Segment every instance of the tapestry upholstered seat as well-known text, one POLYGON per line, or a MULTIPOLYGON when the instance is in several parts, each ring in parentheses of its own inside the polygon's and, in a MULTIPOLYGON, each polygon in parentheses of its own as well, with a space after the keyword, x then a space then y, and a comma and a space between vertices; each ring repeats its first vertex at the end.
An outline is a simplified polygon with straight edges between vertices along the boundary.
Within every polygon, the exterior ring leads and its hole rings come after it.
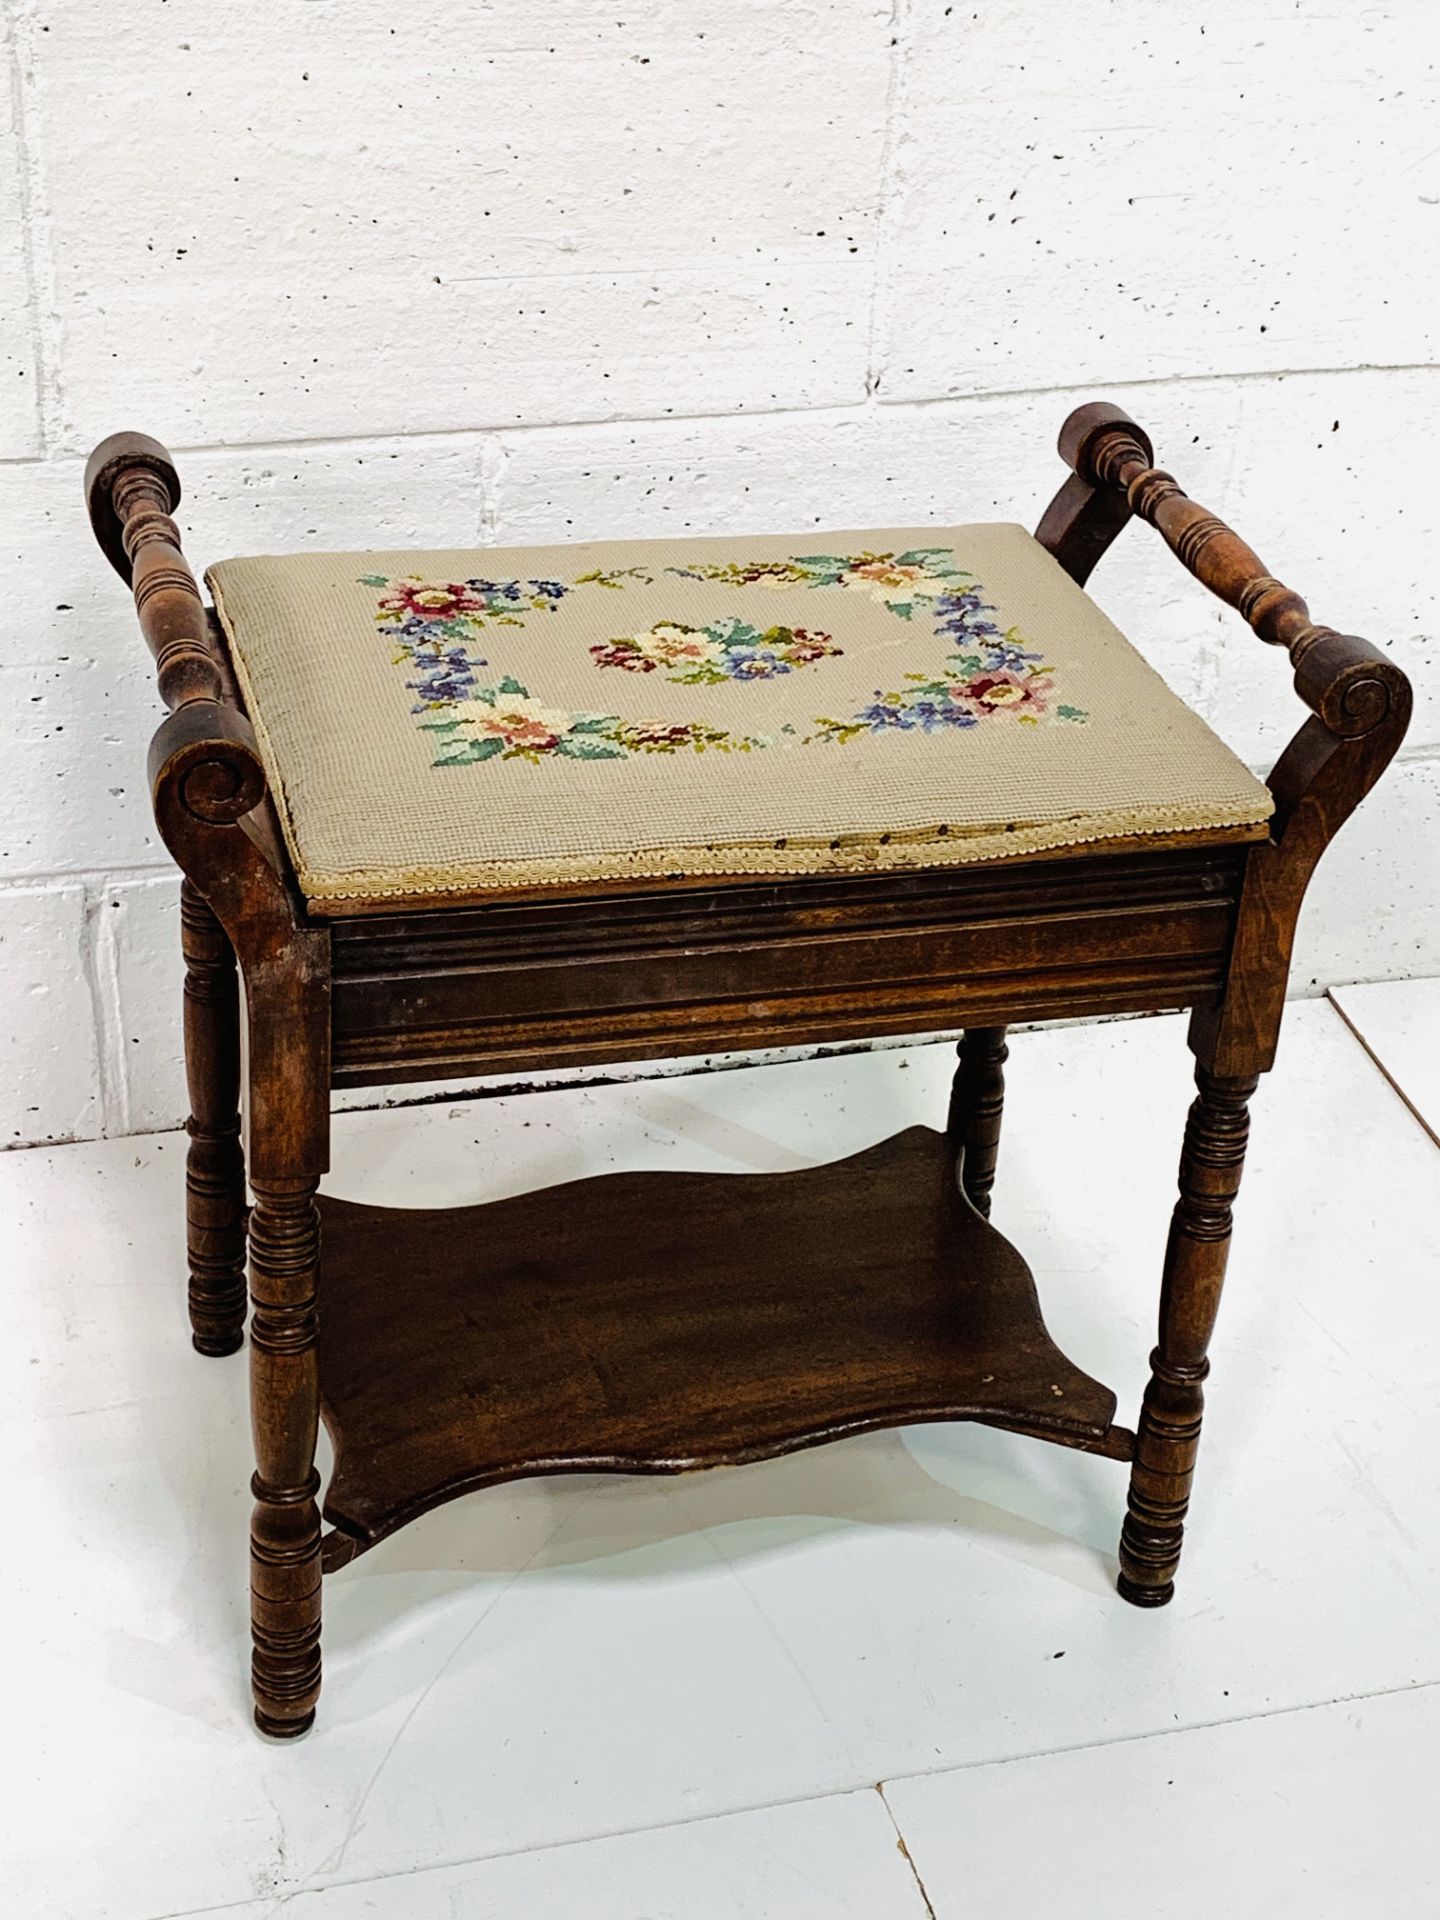
POLYGON ((1270 793, 1172 692, 1049 553, 1018 524, 495 550, 292 555, 223 561, 208 572, 302 891, 313 905, 632 877, 857 871, 946 866, 1132 836, 1261 825, 1273 810, 1270 793))
MULTIPOLYGON (((973 1420, 1127 1463, 1130 1481, 1116 1584, 1135 1606, 1164 1606, 1175 1588, 1251 1095, 1275 1055, 1297 918, 1316 861, 1396 752, 1411 713, 1409 681, 1378 646, 1321 624, 1242 540, 1155 466, 1148 436, 1116 406, 1098 401, 1072 412, 1059 437, 1067 475, 1035 531, 995 525, 459 552, 306 553, 216 564, 208 611, 181 549, 175 464, 154 439, 121 433, 96 448, 86 479, 99 544, 131 589, 168 711, 148 756, 156 824, 182 870, 190 1322, 198 1350, 223 1356, 245 1339, 248 1242, 253 1440, 251 1606, 256 1724, 275 1738, 303 1734, 316 1715, 323 1581, 440 1502, 530 1473, 690 1471, 921 1420, 973 1420), (949 1029, 964 1033, 943 1131, 916 1124, 846 1160, 786 1173, 619 1172, 463 1207, 385 1207, 326 1194, 331 1091, 781 1046, 826 1047, 949 1029), (1011 1024, 1187 1008, 1198 1093, 1187 1120, 1149 1379, 1134 1428, 1118 1422, 1116 1393, 1064 1354, 1047 1331, 1030 1267, 990 1219, 1011 1024), (1091 571, 1132 516, 1152 523, 1182 563, 1288 659, 1305 717, 1263 784, 1175 696, 1083 591, 1091 571), (323 1486, 315 1445, 323 1418, 333 1453, 323 1486)), ((1118 1207, 1131 1204, 1131 1169, 1076 1125, 1118 1207)))

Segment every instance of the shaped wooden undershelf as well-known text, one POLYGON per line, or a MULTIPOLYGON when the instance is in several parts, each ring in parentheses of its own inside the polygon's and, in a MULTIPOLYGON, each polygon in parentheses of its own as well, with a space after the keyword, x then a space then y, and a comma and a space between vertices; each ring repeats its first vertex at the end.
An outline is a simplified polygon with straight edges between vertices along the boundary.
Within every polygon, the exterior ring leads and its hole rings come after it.
POLYGON ((1127 1459, 1133 1437, 1113 1424, 1115 1396, 1068 1361, 1049 1339, 1026 1262, 956 1191, 952 1150, 942 1134, 918 1127, 841 1162, 781 1175, 629 1173, 594 1178, 480 1206, 442 1211, 388 1209, 322 1197, 324 1260, 321 1348, 322 1411, 336 1451, 326 1502, 326 1567, 335 1567, 422 1512, 465 1491, 526 1474, 582 1470, 670 1472, 753 1460, 865 1430, 938 1419, 976 1419, 1127 1459))

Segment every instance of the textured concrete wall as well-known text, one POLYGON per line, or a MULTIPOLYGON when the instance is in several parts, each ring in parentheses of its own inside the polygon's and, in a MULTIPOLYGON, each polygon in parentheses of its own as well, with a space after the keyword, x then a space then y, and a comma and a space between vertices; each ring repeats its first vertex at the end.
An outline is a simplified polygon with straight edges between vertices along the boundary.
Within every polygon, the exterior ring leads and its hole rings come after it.
MULTIPOLYGON (((1234 522, 1325 619, 1392 646, 1422 687, 1406 756, 1328 858, 1307 908, 1296 986, 1440 971, 1440 711, 1435 698, 1436 260, 1440 255, 1440 25, 1432 0, 1353 6, 1226 0, 1206 12, 1103 0, 827 0, 638 0, 424 0, 402 7, 348 0, 222 8, 195 0, 9 0, 0 123, 0 533, 6 557, 0 654, 6 733, 0 800, 0 1139, 13 1143, 173 1124, 181 1114, 174 877, 149 819, 142 759, 157 713, 150 668, 126 602, 83 527, 79 477, 89 444, 122 425, 153 431, 180 452, 191 558, 300 546, 447 544, 1036 514, 1058 479, 1053 433, 1074 400, 1105 392, 1138 414, 1182 483, 1234 522)), ((1137 528, 1097 574, 1097 594, 1175 684, 1261 770, 1298 718, 1284 668, 1137 528)))

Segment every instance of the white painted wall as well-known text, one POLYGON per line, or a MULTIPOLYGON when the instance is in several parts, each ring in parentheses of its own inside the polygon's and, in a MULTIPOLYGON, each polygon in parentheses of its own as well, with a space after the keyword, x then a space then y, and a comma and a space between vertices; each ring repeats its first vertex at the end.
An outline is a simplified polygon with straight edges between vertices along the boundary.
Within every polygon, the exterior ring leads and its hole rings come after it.
MULTIPOLYGON (((1221 0, 1202 10, 1135 0, 723 0, 310 0, 218 7, 210 0, 4 0, 9 87, 0 89, 0 711, 0 1139, 12 1143, 170 1125, 182 1115, 174 878, 149 818, 142 763, 158 705, 128 600, 91 545, 79 491, 88 446, 119 426, 152 431, 180 453, 191 559, 284 548, 488 542, 1036 514, 1060 477, 1053 434, 1075 400, 1104 393, 1130 406, 1188 489, 1233 520, 1325 619, 1391 646, 1420 685, 1420 711, 1403 760, 1330 854, 1307 907, 1296 986, 1440 971, 1440 706, 1435 693, 1440 288, 1440 18, 1433 0, 1221 0)), ((1299 716, 1285 668, 1136 528, 1096 575, 1097 594, 1179 688, 1262 771, 1299 716)))

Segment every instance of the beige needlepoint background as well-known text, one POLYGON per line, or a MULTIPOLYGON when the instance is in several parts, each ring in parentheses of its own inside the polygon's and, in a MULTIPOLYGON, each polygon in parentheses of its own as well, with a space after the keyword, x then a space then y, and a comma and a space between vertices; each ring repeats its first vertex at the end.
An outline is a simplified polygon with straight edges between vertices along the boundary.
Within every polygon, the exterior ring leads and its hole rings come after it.
POLYGON ((437 552, 314 554, 229 560, 208 571, 304 891, 315 903, 631 876, 872 870, 985 860, 1121 836, 1257 824, 1271 812, 1270 795, 1022 527, 998 525, 437 552))

